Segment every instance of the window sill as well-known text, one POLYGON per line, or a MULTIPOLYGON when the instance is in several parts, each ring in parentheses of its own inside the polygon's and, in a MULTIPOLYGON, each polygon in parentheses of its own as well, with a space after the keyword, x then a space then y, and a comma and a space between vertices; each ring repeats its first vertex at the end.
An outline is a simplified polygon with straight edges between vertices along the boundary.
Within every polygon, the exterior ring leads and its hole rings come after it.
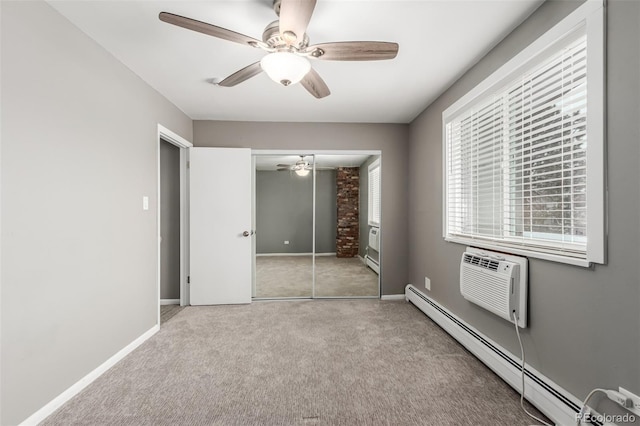
POLYGON ((518 248, 508 245, 502 245, 498 243, 492 243, 471 238, 453 237, 444 237, 445 241, 476 247, 518 255, 561 263, 588 268, 592 267, 592 263, 585 259, 581 259, 573 257, 534 251, 522 248, 518 248))

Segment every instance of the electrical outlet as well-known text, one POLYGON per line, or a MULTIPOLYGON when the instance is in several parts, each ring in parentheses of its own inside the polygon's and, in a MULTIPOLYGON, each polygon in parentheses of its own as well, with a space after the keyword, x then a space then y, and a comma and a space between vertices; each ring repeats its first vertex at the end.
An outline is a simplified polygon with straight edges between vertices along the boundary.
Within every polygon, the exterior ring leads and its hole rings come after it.
POLYGON ((425 277, 425 281, 424 286, 425 284, 425 289, 429 291, 431 290, 431 286, 430 279, 427 277, 425 277))
POLYGON ((285 240, 284 243, 285 245, 289 245, 289 241, 287 240, 285 240))
POLYGON ((626 406, 627 409, 635 414, 640 416, 640 397, 625 389, 621 387, 619 387, 619 392, 626 396, 631 402, 627 408, 626 406))

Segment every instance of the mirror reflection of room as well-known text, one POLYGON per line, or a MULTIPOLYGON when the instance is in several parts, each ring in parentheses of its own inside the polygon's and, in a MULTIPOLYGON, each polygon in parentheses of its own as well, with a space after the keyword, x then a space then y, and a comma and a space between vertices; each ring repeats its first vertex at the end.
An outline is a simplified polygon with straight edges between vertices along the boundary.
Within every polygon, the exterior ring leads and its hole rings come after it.
POLYGON ((313 175, 312 170, 313 156, 257 156, 256 161, 256 253, 255 298, 310 298, 313 294, 312 286, 313 278, 313 175))
MULTIPOLYGON (((315 289, 315 297, 377 297, 379 293, 378 265, 379 251, 373 251, 369 246, 369 199, 370 191, 369 166, 377 160, 380 156, 356 155, 317 155, 315 164, 320 167, 330 165, 334 167, 333 176, 335 183, 335 196, 330 200, 321 198, 320 192, 316 198, 318 209, 328 205, 335 213, 335 217, 328 218, 326 223, 322 221, 325 216, 317 215, 316 226, 315 289), (334 251, 330 252, 322 252, 319 237, 327 226, 335 229, 334 251), (367 263, 368 256, 376 259, 376 264, 367 263)), ((379 182, 371 183, 378 186, 375 193, 379 194, 379 182)), ((379 234, 379 221, 376 228, 379 234)))
POLYGON ((368 297, 379 297, 379 201, 380 197, 379 156, 361 155, 288 155, 256 156, 256 275, 254 298, 368 297), (315 165, 315 218, 314 213, 314 161, 315 165))

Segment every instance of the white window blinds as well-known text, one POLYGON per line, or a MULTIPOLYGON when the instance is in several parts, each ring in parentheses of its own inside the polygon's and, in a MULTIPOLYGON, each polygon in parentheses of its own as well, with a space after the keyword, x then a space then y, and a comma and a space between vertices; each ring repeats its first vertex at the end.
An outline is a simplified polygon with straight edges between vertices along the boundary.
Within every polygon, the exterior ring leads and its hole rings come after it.
MULTIPOLYGON (((593 89, 599 76, 593 75, 593 82, 588 80, 588 32, 585 25, 553 42, 542 54, 520 65, 499 84, 495 83, 453 112, 446 111, 444 115, 445 181, 445 239, 494 248, 513 249, 525 254, 536 253, 588 261, 588 229, 602 229, 588 226, 588 220, 602 221, 602 211, 588 212, 588 181, 588 145, 594 143, 594 152, 602 153, 603 137, 594 132, 593 138, 588 138, 588 100, 592 90, 599 95, 602 89, 593 89)), ((603 115, 602 110, 590 112, 603 115)), ((593 186, 599 189, 601 182, 593 186)))
POLYGON ((380 174, 380 161, 377 160, 371 164, 368 169, 368 224, 371 226, 380 226, 381 204, 380 189, 381 185, 380 174))

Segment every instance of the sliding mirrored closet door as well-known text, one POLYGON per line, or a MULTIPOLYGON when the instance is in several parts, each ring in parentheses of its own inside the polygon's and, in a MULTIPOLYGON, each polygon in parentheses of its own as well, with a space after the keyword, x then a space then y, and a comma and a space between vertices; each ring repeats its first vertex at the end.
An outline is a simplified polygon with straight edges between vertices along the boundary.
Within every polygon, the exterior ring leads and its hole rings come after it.
POLYGON ((255 203, 256 251, 255 282, 253 295, 254 299, 369 297, 379 297, 379 254, 380 222, 379 217, 380 197, 379 156, 366 153, 343 154, 285 155, 255 155, 255 203))
POLYGON ((313 156, 281 155, 255 157, 255 229, 256 254, 254 298, 311 298, 313 294, 313 156))

